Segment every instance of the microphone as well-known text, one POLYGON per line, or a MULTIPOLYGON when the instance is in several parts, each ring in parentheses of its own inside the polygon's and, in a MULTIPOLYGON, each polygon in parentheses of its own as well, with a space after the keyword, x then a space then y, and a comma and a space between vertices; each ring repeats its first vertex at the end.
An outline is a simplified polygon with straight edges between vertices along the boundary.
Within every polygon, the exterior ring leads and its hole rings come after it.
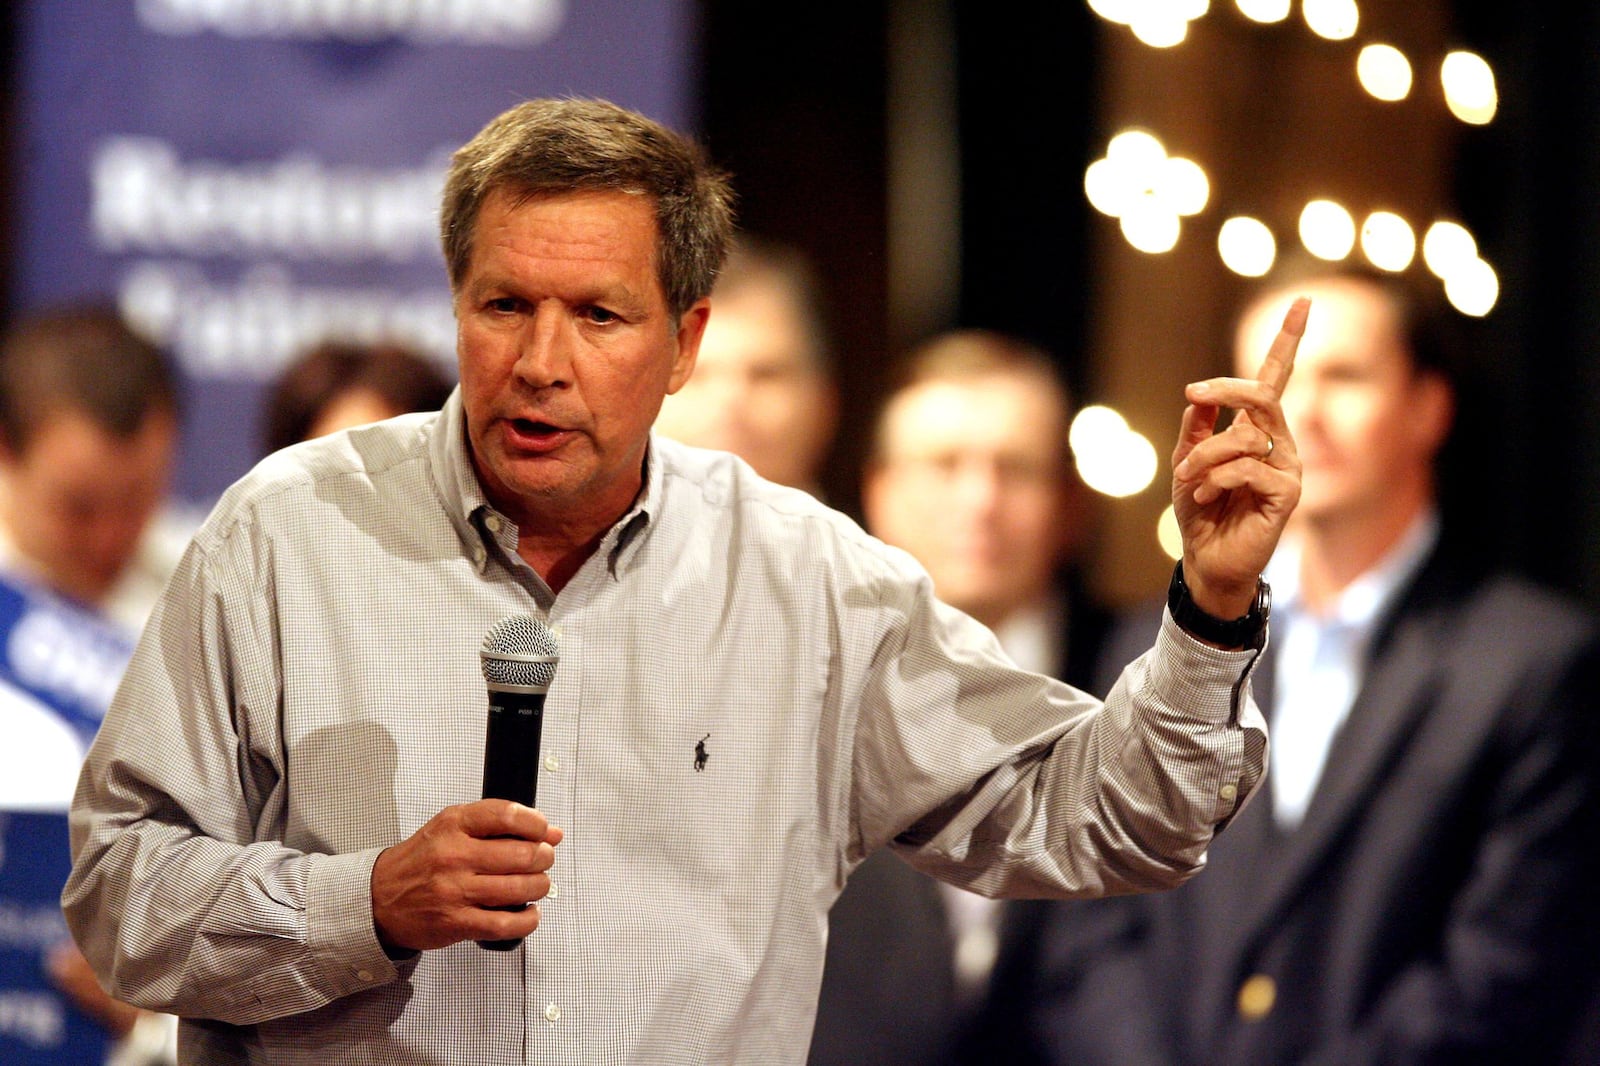
MULTIPOLYGON (((488 694, 488 721, 484 759, 482 798, 507 799, 530 807, 535 806, 544 701, 553 681, 560 648, 546 626, 531 615, 511 615, 498 622, 486 632, 479 654, 488 694)), ((477 941, 482 948, 504 951, 516 947, 522 940, 477 941)), ((506 908, 510 910, 526 910, 527 903, 506 908)))

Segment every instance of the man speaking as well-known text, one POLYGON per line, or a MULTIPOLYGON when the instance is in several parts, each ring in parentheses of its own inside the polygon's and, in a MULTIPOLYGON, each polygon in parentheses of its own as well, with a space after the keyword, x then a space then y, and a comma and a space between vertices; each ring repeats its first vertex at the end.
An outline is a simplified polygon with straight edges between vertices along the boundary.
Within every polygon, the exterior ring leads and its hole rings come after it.
POLYGON ((1130 668, 1106 703, 1010 664, 986 629, 935 599, 922 569, 802 492, 766 483, 729 455, 682 447, 649 433, 661 401, 690 376, 731 224, 729 187, 692 142, 609 103, 566 100, 526 102, 497 117, 453 158, 440 221, 458 328, 460 385, 443 410, 347 431, 276 454, 231 489, 199 533, 148 627, 81 779, 73 810, 74 871, 62 897, 73 933, 115 995, 184 1017, 180 1056, 190 1063, 801 1063, 807 1053, 831 901, 864 855, 888 845, 920 870, 988 895, 1087 895, 1175 886, 1200 868, 1214 828, 1233 816, 1261 778, 1265 733, 1244 681, 1266 633, 1258 577, 1299 494, 1299 462, 1277 405, 1307 308, 1297 301, 1256 380, 1218 379, 1189 386, 1172 487, 1186 542, 1181 584, 1153 651, 1130 668), (477 651, 491 626, 513 614, 535 615, 559 645, 560 664, 544 706, 537 809, 480 795, 487 710, 477 651), (1212 431, 1222 405, 1242 411, 1225 432, 1212 431), (474 941, 524 940, 494 953, 474 941))

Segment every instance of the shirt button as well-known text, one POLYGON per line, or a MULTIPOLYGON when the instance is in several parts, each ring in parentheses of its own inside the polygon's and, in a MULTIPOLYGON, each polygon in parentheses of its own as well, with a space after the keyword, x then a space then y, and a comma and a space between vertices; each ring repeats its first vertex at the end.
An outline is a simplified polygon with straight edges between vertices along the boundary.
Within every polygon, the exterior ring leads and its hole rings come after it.
POLYGON ((557 1004, 551 1003, 545 1008, 544 1015, 547 1021, 553 1024, 559 1020, 561 1016, 561 1011, 557 1004))
POLYGON ((484 563, 486 559, 486 551, 480 546, 475 546, 472 550, 472 557, 475 563, 480 565, 484 563))
POLYGON ((551 900, 556 900, 559 896, 559 889, 557 884, 552 880, 546 897, 551 900))
POLYGON ((560 766, 559 758, 554 754, 547 754, 544 760, 544 767, 547 771, 554 772, 559 770, 560 766))
POLYGON ((1225 801, 1231 801, 1236 798, 1238 790, 1234 784, 1226 784, 1220 787, 1219 794, 1220 798, 1225 801))
POLYGON ((548 627, 551 635, 558 640, 562 637, 563 633, 562 627, 559 625, 551 625, 548 627))
POLYGON ((356 975, 362 982, 371 982, 375 980, 375 975, 370 970, 362 969, 357 971, 356 975))
POLYGON ((1271 1012, 1275 1003, 1276 995, 1276 985, 1272 978, 1264 974, 1255 974, 1248 978, 1240 987, 1237 998, 1237 1007, 1239 1015, 1246 1021, 1258 1021, 1271 1012))
POLYGON ((490 513, 485 518, 484 523, 486 528, 493 533, 500 533, 503 523, 500 517, 496 514, 490 513))

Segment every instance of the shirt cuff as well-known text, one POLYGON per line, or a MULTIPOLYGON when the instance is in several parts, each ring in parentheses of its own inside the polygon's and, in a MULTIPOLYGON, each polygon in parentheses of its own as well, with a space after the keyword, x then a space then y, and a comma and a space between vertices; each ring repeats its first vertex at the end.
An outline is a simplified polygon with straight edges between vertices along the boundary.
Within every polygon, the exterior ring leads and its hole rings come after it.
POLYGON ((308 946, 326 991, 336 998, 393 981, 400 976, 395 962, 387 956, 377 936, 372 917, 371 872, 382 847, 345 854, 312 856, 307 882, 308 946))
POLYGON ((1164 608, 1153 655, 1149 663, 1149 683, 1156 698, 1166 707, 1193 712, 1193 717, 1217 724, 1243 723, 1242 707, 1236 709, 1235 700, 1243 701, 1248 691, 1242 686, 1259 659, 1259 650, 1251 648, 1232 650, 1218 649, 1191 636, 1179 626, 1168 609, 1164 608))

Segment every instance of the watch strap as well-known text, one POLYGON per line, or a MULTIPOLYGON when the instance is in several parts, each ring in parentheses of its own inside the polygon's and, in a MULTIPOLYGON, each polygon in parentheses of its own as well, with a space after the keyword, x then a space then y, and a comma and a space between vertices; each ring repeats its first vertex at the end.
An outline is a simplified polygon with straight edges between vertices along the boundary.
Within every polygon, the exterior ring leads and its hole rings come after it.
POLYGON ((1249 611, 1238 619, 1224 620, 1206 612, 1193 601, 1183 575, 1182 560, 1175 565, 1168 592, 1168 606, 1177 624, 1192 636, 1226 648, 1259 649, 1264 646, 1270 612, 1270 585, 1258 577, 1256 596, 1249 611))

